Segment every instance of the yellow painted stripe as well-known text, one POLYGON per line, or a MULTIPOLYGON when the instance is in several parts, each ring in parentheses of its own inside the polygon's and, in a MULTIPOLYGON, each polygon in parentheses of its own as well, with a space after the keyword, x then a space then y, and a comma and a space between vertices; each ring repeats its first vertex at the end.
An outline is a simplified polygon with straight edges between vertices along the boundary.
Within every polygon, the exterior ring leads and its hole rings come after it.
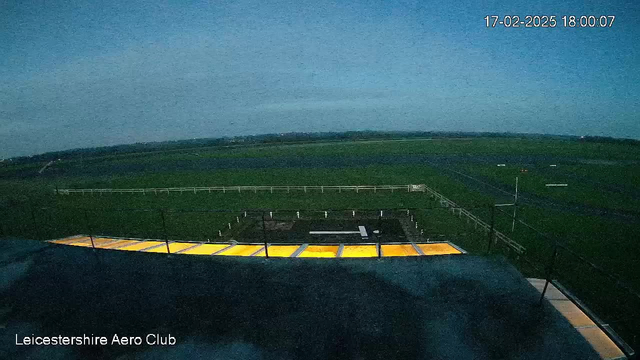
POLYGON ((407 256, 416 256, 420 255, 416 251, 411 244, 403 244, 399 245, 381 245, 382 249, 382 253, 384 257, 407 256))
MULTIPOLYGON (((94 242, 96 249, 109 244, 114 241, 112 240, 114 239, 100 238, 94 238, 93 244, 94 242)), ((89 239, 89 241, 77 244, 71 244, 74 246, 92 247, 91 241, 89 239)))
POLYGON ((163 242, 155 241, 139 241, 135 244, 129 245, 122 248, 119 248, 119 250, 132 251, 137 251, 150 247, 158 245, 164 244, 163 242))
POLYGON ((589 328, 579 328, 577 329, 582 335, 600 355, 604 359, 619 359, 623 358, 624 354, 618 347, 600 328, 596 327, 589 328))
POLYGON ((568 299, 566 300, 550 300, 551 304, 575 327, 590 326, 595 326, 596 324, 581 310, 571 301, 568 299))
POLYGON ((101 246, 101 248, 107 249, 116 248, 122 246, 127 246, 127 245, 139 243, 139 241, 131 240, 119 240, 119 241, 112 243, 106 244, 101 246))
POLYGON ((378 257, 376 245, 344 245, 342 256, 347 258, 352 257, 378 257))
POLYGON ((210 255, 215 252, 230 246, 229 244, 204 244, 202 245, 194 248, 183 252, 179 254, 200 255, 210 255))
POLYGON ((237 245, 216 255, 233 256, 249 256, 259 250, 263 248, 263 245, 237 245))
POLYGON ((88 237, 78 237, 76 238, 68 238, 50 241, 52 243, 60 244, 64 244, 69 245, 78 242, 86 241, 91 239, 88 237))
POLYGON ((461 254, 460 251, 449 244, 445 243, 439 243, 435 244, 416 244, 422 250, 425 255, 438 255, 457 254, 461 254))
MULTIPOLYGON (((300 246, 301 245, 271 245, 268 249, 269 257, 288 257, 292 255, 300 246)), ((261 255, 264 256, 264 252, 262 252, 261 255)))
POLYGON ((336 257, 339 246, 321 245, 310 245, 297 257, 308 257, 327 258, 336 257))
MULTIPOLYGON (((175 253, 181 250, 194 246, 196 244, 190 243, 170 243, 169 246, 171 253, 175 253)), ((167 248, 165 243, 165 246, 156 247, 152 249, 146 251, 146 252, 161 253, 167 253, 167 248)))
MULTIPOLYGON (((264 245, 238 245, 231 247, 227 244, 216 243, 212 244, 202 244, 191 249, 195 243, 186 243, 174 242, 169 244, 172 254, 187 249, 180 254, 205 255, 210 255, 226 248, 220 255, 231 256, 250 256, 258 252, 255 256, 265 257, 264 245)), ((95 248, 114 249, 132 251, 138 251, 153 247, 145 252, 166 253, 166 246, 157 246, 165 243, 161 241, 125 240, 99 237, 101 238, 94 238, 95 248)), ((343 248, 342 257, 349 258, 374 257, 378 256, 376 245, 368 245, 345 244, 343 248)), ((309 245, 298 257, 336 257, 339 247, 335 245, 309 245)), ((422 251, 426 255, 461 254, 459 250, 447 243, 431 243, 429 244, 416 244, 422 251)), ((411 244, 387 244, 382 246, 383 256, 418 256, 419 254, 411 244)), ((299 249, 301 245, 271 245, 269 249, 269 257, 289 257, 299 249)), ((49 241, 53 243, 86 247, 91 247, 90 237, 78 237, 49 241)))

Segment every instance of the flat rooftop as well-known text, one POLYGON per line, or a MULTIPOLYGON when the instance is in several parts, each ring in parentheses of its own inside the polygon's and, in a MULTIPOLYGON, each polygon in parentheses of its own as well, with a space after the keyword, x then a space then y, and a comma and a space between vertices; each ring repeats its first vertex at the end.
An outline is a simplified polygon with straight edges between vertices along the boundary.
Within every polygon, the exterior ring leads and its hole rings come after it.
POLYGON ((25 240, 2 240, 0 244, 0 266, 4 276, 0 286, 0 358, 111 358, 121 356, 147 358, 330 359, 600 359, 598 355, 570 322, 548 302, 539 305, 540 293, 514 268, 502 258, 456 255, 339 259, 238 257, 232 256, 185 256, 143 252, 96 250, 80 246, 65 246, 25 240), (175 336, 177 342, 175 346, 155 347, 149 346, 15 347, 15 336, 54 335, 144 336, 150 333, 175 336))

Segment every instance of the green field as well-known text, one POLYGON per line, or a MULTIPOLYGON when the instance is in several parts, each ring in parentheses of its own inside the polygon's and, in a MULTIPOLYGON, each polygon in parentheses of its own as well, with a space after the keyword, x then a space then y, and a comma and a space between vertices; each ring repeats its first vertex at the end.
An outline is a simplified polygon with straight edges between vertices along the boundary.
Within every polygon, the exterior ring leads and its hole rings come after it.
MULTIPOLYGON (((166 235, 172 239, 220 241, 217 234, 244 209, 295 210, 413 208, 426 240, 451 240, 472 253, 487 253, 488 236, 423 193, 393 192, 327 193, 204 193, 72 195, 54 195, 54 188, 128 188, 253 185, 328 185, 425 184, 490 223, 492 203, 509 201, 515 176, 519 176, 520 202, 518 219, 542 231, 547 237, 518 224, 511 233, 511 207, 495 213, 495 228, 527 248, 525 259, 536 266, 528 266, 523 259, 510 254, 515 264, 527 275, 541 277, 550 257, 555 239, 617 277, 636 291, 640 291, 638 230, 640 225, 640 147, 631 145, 586 143, 564 140, 528 139, 455 139, 322 143, 225 149, 205 148, 177 151, 105 156, 58 162, 43 175, 35 174, 43 164, 0 167, 0 225, 3 235, 45 239, 90 232, 115 236, 161 238, 165 237, 160 210, 164 208, 166 235), (568 188, 548 188, 545 183, 568 183, 568 188), (205 212, 204 209, 225 209, 229 212, 205 212), (495 163, 507 163, 506 167, 497 167, 495 163)), ((564 253, 558 259, 558 277, 623 334, 637 333, 638 319, 620 320, 628 307, 637 304, 595 271, 564 253)), ((504 247, 497 246, 492 252, 504 252, 504 247)))

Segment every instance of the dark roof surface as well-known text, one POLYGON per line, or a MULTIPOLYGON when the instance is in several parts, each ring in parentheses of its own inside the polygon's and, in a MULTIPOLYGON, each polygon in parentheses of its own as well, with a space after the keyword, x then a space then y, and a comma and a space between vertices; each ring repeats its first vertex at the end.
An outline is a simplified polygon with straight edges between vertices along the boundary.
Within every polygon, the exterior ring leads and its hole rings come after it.
POLYGON ((501 258, 469 256, 436 256, 409 258, 357 259, 268 259, 150 254, 51 245, 24 240, 1 240, 0 245, 0 327, 0 358, 111 358, 127 355, 144 358, 300 359, 599 359, 597 355, 580 335, 550 304, 538 305, 539 294, 514 268, 501 258), (174 336, 177 342, 175 346, 15 347, 15 336, 47 336, 93 334, 97 336, 145 336, 149 333, 174 336))

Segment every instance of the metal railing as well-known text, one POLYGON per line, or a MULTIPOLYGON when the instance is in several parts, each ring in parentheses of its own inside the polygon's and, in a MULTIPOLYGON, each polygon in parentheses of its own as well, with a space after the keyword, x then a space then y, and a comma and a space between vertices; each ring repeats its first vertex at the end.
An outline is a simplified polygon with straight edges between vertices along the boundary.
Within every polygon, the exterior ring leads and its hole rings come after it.
MULTIPOLYGON (((406 191, 423 191, 435 201, 429 206, 414 208, 359 209, 355 208, 299 209, 166 209, 48 208, 26 207, 22 209, 5 209, 0 218, 0 236, 10 236, 21 232, 40 239, 52 239, 51 235, 102 234, 118 236, 161 239, 168 242, 192 237, 192 241, 228 242, 233 240, 233 236, 226 236, 225 231, 241 225, 239 219, 248 216, 264 221, 278 220, 338 218, 367 218, 399 216, 408 217, 415 228, 415 233, 421 236, 424 229, 426 240, 434 216, 441 215, 449 220, 449 215, 471 223, 467 230, 481 230, 461 239, 475 248, 474 253, 508 253, 516 255, 514 265, 522 270, 523 263, 535 268, 535 274, 550 281, 558 279, 589 306, 594 308, 611 327, 616 329, 634 347, 638 347, 637 335, 640 322, 638 315, 619 312, 608 300, 608 294, 599 294, 603 285, 610 289, 611 296, 631 304, 640 303, 640 295, 617 276, 592 262, 553 237, 544 233, 520 219, 514 219, 520 230, 518 239, 532 248, 528 249, 496 229, 511 227, 512 214, 494 205, 468 206, 464 208, 431 188, 421 185, 397 185, 406 191), (589 282, 588 276, 602 278, 601 283, 589 282), (501 222, 494 218, 501 214, 509 220, 501 222), (15 216, 21 220, 12 222, 9 216, 15 216), (585 271, 577 270, 578 266, 585 271)), ((239 188, 259 191, 272 188, 244 186, 239 188)), ((254 241, 262 242, 265 237, 257 231, 254 241)), ((316 187, 306 188, 316 190, 336 189, 340 187, 316 187)), ((465 225, 448 222, 447 226, 460 228, 465 225)), ((447 239, 457 244, 456 233, 447 239)), ((368 186, 368 190, 385 188, 383 186, 368 186)), ((362 189, 367 187, 355 186, 339 188, 362 189)), ((385 242, 384 237, 378 237, 377 242, 385 242)), ((633 354, 633 350, 626 349, 627 354, 633 354)), ((288 187, 273 187, 280 190, 288 187)), ((268 236, 266 243, 272 243, 268 236)), ((463 243, 457 243, 468 249, 463 243)), ((305 187, 294 187, 298 190, 305 187)))
MULTIPOLYGON (((462 217, 463 215, 474 223, 476 227, 479 226, 489 233, 493 233, 494 240, 499 240, 505 243, 519 254, 525 254, 526 248, 517 242, 513 240, 501 232, 497 231, 493 225, 485 222, 478 217, 436 191, 425 185, 425 191, 439 201, 442 205, 450 208, 453 214, 455 214, 457 209, 458 216, 462 217)), ((491 209, 493 219, 493 214, 495 210, 495 205, 491 209)))

